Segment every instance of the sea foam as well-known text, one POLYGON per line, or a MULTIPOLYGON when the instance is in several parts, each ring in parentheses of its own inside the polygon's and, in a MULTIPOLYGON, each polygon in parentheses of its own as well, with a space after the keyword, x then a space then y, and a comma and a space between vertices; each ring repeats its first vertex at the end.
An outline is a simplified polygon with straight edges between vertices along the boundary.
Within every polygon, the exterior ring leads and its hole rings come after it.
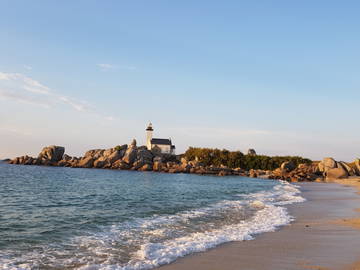
POLYGON ((110 270, 121 269, 126 270, 149 269, 170 263, 180 257, 196 252, 201 252, 227 242, 249 240, 254 239, 257 234, 274 231, 279 227, 290 223, 293 219, 284 206, 290 204, 304 201, 297 186, 285 182, 281 182, 270 190, 251 194, 239 194, 239 200, 225 200, 203 208, 180 212, 174 215, 161 215, 144 218, 133 219, 123 223, 101 228, 101 232, 90 232, 82 236, 74 237, 67 243, 68 251, 54 247, 45 247, 40 251, 31 252, 15 259, 3 254, 0 258, 0 268, 6 270, 24 270, 33 269, 45 264, 50 268, 61 267, 68 269, 95 270, 99 269, 110 270))

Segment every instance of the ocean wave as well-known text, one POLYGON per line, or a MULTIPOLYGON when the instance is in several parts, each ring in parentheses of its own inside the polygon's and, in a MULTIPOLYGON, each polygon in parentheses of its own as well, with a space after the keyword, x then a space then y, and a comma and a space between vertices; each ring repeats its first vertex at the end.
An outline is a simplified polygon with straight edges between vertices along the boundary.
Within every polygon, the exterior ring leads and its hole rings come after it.
POLYGON ((100 228, 100 232, 88 232, 82 236, 74 237, 61 246, 52 246, 40 247, 32 252, 15 256, 10 251, 0 254, 0 268, 6 270, 25 270, 43 267, 88 270, 102 269, 107 270, 113 270, 117 269, 126 270, 149 269, 172 262, 178 258, 196 252, 200 252, 227 242, 236 241, 251 240, 259 233, 274 231, 279 227, 290 223, 294 219, 288 213, 285 205, 304 201, 297 186, 285 182, 281 182, 271 190, 246 195, 240 194, 238 200, 225 200, 203 208, 180 212, 174 215, 162 215, 145 218, 138 218, 122 223, 100 228))

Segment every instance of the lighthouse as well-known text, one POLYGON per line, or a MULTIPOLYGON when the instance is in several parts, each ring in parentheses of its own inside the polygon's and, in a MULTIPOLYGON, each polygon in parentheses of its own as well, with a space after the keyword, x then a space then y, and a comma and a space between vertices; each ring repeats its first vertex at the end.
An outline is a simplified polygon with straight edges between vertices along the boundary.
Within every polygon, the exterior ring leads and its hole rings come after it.
POLYGON ((150 150, 152 149, 152 142, 151 144, 153 134, 153 130, 152 123, 149 123, 149 124, 146 130, 146 141, 147 149, 150 150))
POLYGON ((171 139, 153 138, 153 128, 152 123, 149 123, 149 124, 146 129, 146 145, 147 149, 151 151, 160 153, 167 154, 175 155, 175 145, 173 145, 171 139))

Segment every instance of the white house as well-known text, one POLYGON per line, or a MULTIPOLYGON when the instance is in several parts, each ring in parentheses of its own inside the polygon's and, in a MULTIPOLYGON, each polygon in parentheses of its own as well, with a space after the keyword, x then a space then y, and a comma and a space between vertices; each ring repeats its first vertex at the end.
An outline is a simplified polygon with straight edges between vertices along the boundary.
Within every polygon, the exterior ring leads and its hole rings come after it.
POLYGON ((171 154, 175 155, 175 145, 172 144, 171 139, 165 139, 157 138, 153 138, 153 128, 151 122, 146 129, 146 133, 147 149, 150 150, 157 150, 162 153, 171 154))

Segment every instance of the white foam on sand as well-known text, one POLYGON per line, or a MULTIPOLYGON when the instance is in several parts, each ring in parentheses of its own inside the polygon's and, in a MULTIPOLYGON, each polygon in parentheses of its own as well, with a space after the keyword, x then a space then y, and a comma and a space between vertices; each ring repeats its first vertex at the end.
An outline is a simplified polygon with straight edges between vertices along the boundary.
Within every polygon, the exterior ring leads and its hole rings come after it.
MULTIPOLYGON (((80 254, 72 256, 63 256, 64 260, 54 257, 54 263, 68 269, 95 270, 99 269, 108 270, 125 270, 150 269, 172 262, 178 258, 196 252, 201 252, 227 242, 249 240, 253 239, 257 234, 274 231, 279 227, 290 223, 293 219, 288 213, 285 205, 304 201, 297 186, 282 182, 271 190, 245 195, 238 195, 242 199, 233 201, 226 200, 204 208, 182 212, 175 215, 155 216, 151 218, 135 219, 130 222, 105 228, 102 232, 74 238, 72 244, 80 254), (221 213, 239 213, 246 208, 251 214, 248 218, 242 219, 235 223, 222 223, 221 213), (135 246, 127 261, 119 262, 119 243, 135 246), (199 220, 206 223, 205 229, 201 229, 201 222, 192 230, 185 225, 199 220), (212 226, 211 220, 213 216, 218 217, 220 221, 212 226), (182 233, 177 233, 178 229, 182 233), (222 226, 217 227, 218 223, 222 226)), ((15 265, 13 260, 0 262, 0 269, 9 270, 24 270, 36 268, 36 264, 25 263, 30 258, 36 263, 36 254, 28 254, 21 259, 24 263, 15 265)))

